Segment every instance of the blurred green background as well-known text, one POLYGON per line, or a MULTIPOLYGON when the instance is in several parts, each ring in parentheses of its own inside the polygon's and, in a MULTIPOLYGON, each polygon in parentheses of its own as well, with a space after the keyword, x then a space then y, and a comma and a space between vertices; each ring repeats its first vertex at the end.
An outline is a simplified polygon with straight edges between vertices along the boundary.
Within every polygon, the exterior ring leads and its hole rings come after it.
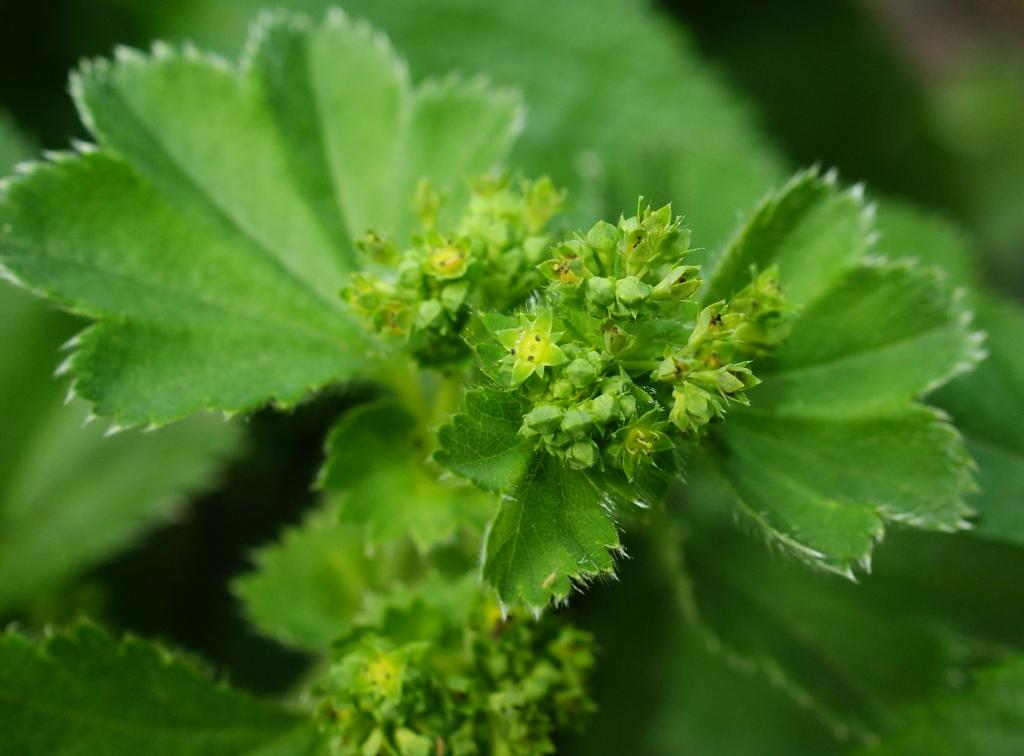
MULTIPOLYGON (((641 191, 676 203, 697 225, 698 243, 719 244, 736 216, 792 167, 814 163, 837 167, 846 182, 865 181, 871 193, 917 203, 960 224, 975 242, 977 268, 993 287, 1019 301, 1024 291, 1024 6, 1012 3, 923 0, 909 2, 806 0, 752 3, 735 0, 666 0, 659 5, 630 0, 512 3, 482 12, 467 0, 429 3, 354 0, 340 5, 385 29, 409 58, 416 77, 456 68, 487 71, 498 83, 523 87, 530 110, 530 123, 514 160, 528 170, 549 172, 573 190, 579 214, 614 211, 641 191), (521 17, 534 13, 551 16, 543 36, 521 17)), ((284 692, 299 679, 308 660, 256 635, 245 623, 228 583, 249 566, 249 555, 315 504, 310 485, 320 460, 320 443, 336 414, 356 397, 340 393, 323 397, 287 415, 262 412, 244 422, 243 439, 217 474, 168 521, 148 524, 145 540, 8 610, 8 617, 34 626, 86 612, 114 626, 165 638, 203 655, 235 681, 259 691, 284 692)), ((598 690, 602 709, 588 741, 567 744, 582 753, 660 753, 784 753, 797 742, 805 753, 827 753, 842 750, 818 718, 771 691, 768 683, 708 653, 701 640, 686 632, 638 538, 620 582, 593 590, 571 607, 581 621, 597 630, 603 650, 598 690)), ((109 54, 116 44, 145 47, 152 39, 189 40, 236 57, 252 14, 269 3, 250 0, 49 0, 39 3, 0 2, 0 106, 28 142, 53 150, 85 136, 66 91, 67 72, 83 57, 109 54)), ((49 345, 26 380, 44 382, 59 360, 56 347, 75 327, 60 315, 8 315, 25 339, 49 345)), ((282 0, 271 5, 320 12, 331 3, 320 0, 282 0)), ((965 547, 978 564, 1001 564, 998 556, 976 544, 965 547)), ((910 553, 928 555, 928 536, 909 540, 910 553)), ((743 555, 745 547, 723 536, 719 547, 743 555)), ((9 339, 1 361, 22 361, 9 339)), ((876 594, 883 603, 888 589, 883 581, 876 594)))

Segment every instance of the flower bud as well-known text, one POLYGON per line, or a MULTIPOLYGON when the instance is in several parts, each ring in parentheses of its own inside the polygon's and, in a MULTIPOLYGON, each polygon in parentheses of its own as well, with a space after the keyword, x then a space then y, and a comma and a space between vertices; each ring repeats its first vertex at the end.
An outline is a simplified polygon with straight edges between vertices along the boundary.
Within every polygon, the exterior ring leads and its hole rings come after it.
POLYGON ((602 394, 591 400, 589 410, 595 422, 602 425, 611 420, 616 411, 618 402, 615 397, 610 394, 602 394))
POLYGON ((573 443, 566 452, 566 461, 572 468, 580 470, 592 467, 596 464, 598 457, 598 449, 594 441, 588 439, 573 443))
POLYGON ((586 242, 600 254, 606 254, 614 251, 619 240, 619 232, 617 228, 611 224, 604 221, 599 221, 589 231, 586 238, 586 242))
POLYGON ((561 430, 575 438, 580 438, 586 435, 592 426, 594 419, 590 412, 586 409, 580 406, 569 408, 565 413, 560 424, 561 430))
POLYGON ((709 422, 712 416, 712 410, 708 393, 703 389, 691 383, 684 383, 673 391, 674 402, 668 419, 682 431, 696 430, 709 422))
POLYGON ((441 317, 443 310, 441 302, 435 299, 430 299, 420 303, 417 309, 416 324, 417 328, 423 330, 427 329, 441 317))
POLYGON ((558 406, 550 404, 542 404, 537 406, 524 416, 522 429, 524 435, 548 434, 558 429, 564 414, 563 410, 558 406))
POLYGON ((613 323, 606 323, 602 328, 604 340, 605 350, 613 355, 618 353, 632 345, 635 339, 618 326, 613 323))
POLYGON ((551 384, 550 389, 551 395, 556 399, 568 399, 576 395, 577 391, 576 387, 566 378, 559 378, 551 384))
POLYGON ((565 377, 575 386, 579 388, 584 388, 593 382, 598 377, 598 368, 589 360, 582 358, 577 358, 568 364, 565 370, 565 377))
POLYGON ((425 178, 421 178, 415 188, 412 203, 421 225, 425 229, 434 229, 442 201, 440 194, 430 181, 425 178))
POLYGON ((696 266, 676 266, 653 288, 652 295, 654 299, 659 300, 669 299, 680 300, 687 299, 695 293, 702 283, 699 274, 700 268, 696 266))
POLYGON ((637 414, 637 401, 635 397, 631 395, 626 395, 618 398, 617 403, 620 413, 625 420, 633 417, 637 414))
POLYGON ((441 303, 447 311, 454 314, 462 307, 465 302, 468 291, 468 285, 466 281, 446 286, 442 289, 440 296, 441 303))
POLYGON ((586 295, 587 301, 594 305, 601 307, 607 307, 614 303, 616 292, 615 284, 611 279, 602 277, 589 277, 586 283, 586 295))
POLYGON ((652 290, 651 286, 641 281, 635 276, 627 276, 616 281, 615 286, 615 295, 619 302, 628 307, 640 304, 650 296, 652 290))

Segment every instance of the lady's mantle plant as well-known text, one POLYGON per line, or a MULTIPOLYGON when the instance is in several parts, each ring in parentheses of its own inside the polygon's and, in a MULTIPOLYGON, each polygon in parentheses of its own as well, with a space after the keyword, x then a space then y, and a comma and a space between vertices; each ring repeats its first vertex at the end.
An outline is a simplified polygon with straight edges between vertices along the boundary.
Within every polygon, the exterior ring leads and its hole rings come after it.
MULTIPOLYGON (((381 386, 380 397, 342 417, 330 437, 320 484, 334 502, 306 537, 347 546, 334 556, 364 583, 328 622, 311 621, 295 608, 321 548, 270 557, 239 589, 261 629, 300 647, 318 651, 337 638, 331 669, 314 688, 313 718, 270 709, 211 684, 162 652, 131 640, 119 645, 88 625, 37 648, 15 634, 3 640, 2 679, 25 722, 55 669, 63 676, 61 708, 116 723, 55 728, 47 737, 104 752, 229 753, 273 742, 280 753, 311 753, 325 742, 345 753, 531 753, 551 749, 551 735, 591 709, 584 684, 593 662, 592 639, 555 615, 529 619, 588 580, 613 573, 622 530, 646 506, 659 518, 665 493, 696 466, 711 466, 730 482, 738 510, 772 543, 816 567, 851 576, 891 522, 940 531, 965 527, 972 466, 954 428, 918 398, 977 361, 979 347, 960 303, 936 273, 874 256, 873 214, 858 190, 842 190, 832 174, 800 173, 756 207, 725 248, 699 267, 682 219, 640 200, 635 214, 573 235, 558 225, 564 197, 548 180, 513 180, 500 166, 524 115, 516 95, 455 77, 413 86, 404 65, 376 33, 336 12, 319 24, 282 14, 261 17, 239 67, 195 50, 157 45, 149 55, 120 49, 116 61, 88 62, 72 79, 74 99, 96 144, 80 144, 4 182, 0 202, 0 259, 9 278, 95 322, 76 338, 67 364, 74 390, 117 428, 168 423, 207 408, 231 415, 272 404, 286 409, 327 384, 361 379, 381 386), (175 722, 158 746, 134 734, 157 722, 175 722), (124 707, 139 669, 147 670, 147 697, 124 707)), ((40 733, 9 723, 2 729, 29 753, 40 733)))

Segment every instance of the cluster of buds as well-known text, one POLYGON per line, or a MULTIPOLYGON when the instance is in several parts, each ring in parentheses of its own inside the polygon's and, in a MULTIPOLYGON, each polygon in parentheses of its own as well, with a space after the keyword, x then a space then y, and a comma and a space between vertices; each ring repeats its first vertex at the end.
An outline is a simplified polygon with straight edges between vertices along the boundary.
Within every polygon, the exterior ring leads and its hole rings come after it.
POLYGON ((341 294, 355 312, 367 321, 378 335, 402 341, 423 363, 435 365, 450 362, 466 355, 460 335, 473 308, 509 309, 521 303, 542 280, 536 268, 552 241, 546 231, 551 218, 562 208, 563 196, 547 178, 515 183, 505 176, 481 180, 474 186, 467 209, 449 230, 439 229, 442 199, 428 183, 420 183, 413 200, 422 225, 408 249, 400 250, 394 242, 371 231, 358 244, 364 262, 363 269, 352 276, 341 294))
POLYGON ((681 218, 673 218, 670 204, 655 211, 641 204, 635 217, 620 219, 618 226, 602 221, 593 226, 585 237, 579 236, 555 246, 552 257, 539 267, 551 285, 548 289, 557 296, 584 306, 590 316, 611 321, 622 319, 636 320, 642 317, 657 317, 674 304, 690 299, 700 287, 699 267, 685 264, 683 259, 690 251, 688 230, 683 228, 681 218))
POLYGON ((752 275, 751 283, 728 302, 718 302, 701 308, 694 297, 702 284, 697 266, 686 264, 690 238, 668 205, 657 210, 641 204, 635 217, 621 219, 617 225, 600 222, 587 234, 556 245, 551 258, 538 266, 549 282, 533 311, 490 331, 503 350, 489 372, 531 404, 519 432, 578 469, 613 466, 632 480, 643 464, 657 464, 658 455, 673 449, 677 438, 698 434, 708 424, 723 417, 730 402, 747 403, 745 391, 759 383, 749 368, 749 360, 785 338, 790 316, 774 269, 752 275))
POLYGON ((713 420, 724 417, 730 402, 749 404, 745 391, 760 383, 749 368, 749 360, 741 358, 764 354, 788 335, 793 309, 781 295, 776 268, 772 268, 759 274, 753 274, 751 282, 728 302, 717 302, 702 309, 685 345, 677 349, 668 349, 652 375, 654 379, 672 385, 672 405, 669 415, 670 422, 684 432, 695 432, 713 420))
POLYGON ((439 583, 430 582, 415 595, 399 593, 375 597, 382 616, 367 612, 356 619, 356 628, 337 642, 326 678, 315 690, 319 728, 329 741, 331 754, 476 754, 483 745, 488 753, 516 755, 552 752, 552 735, 572 727, 595 708, 586 690, 594 663, 594 637, 549 614, 537 621, 515 614, 504 616, 494 602, 479 595, 441 599, 439 583))

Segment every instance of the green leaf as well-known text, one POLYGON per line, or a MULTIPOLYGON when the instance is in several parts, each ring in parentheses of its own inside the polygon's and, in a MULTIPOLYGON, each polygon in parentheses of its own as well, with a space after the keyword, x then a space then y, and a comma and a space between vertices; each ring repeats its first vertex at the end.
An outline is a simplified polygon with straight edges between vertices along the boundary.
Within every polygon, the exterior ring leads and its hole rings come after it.
POLYGON ((574 581, 584 581, 613 571, 614 563, 610 552, 620 549, 618 532, 610 516, 610 500, 619 493, 612 485, 604 485, 597 476, 571 469, 563 461, 535 447, 535 443, 519 435, 524 410, 519 398, 491 386, 467 391, 462 409, 439 432, 440 449, 434 454, 437 462, 485 489, 503 494, 501 505, 485 536, 483 577, 497 589, 501 601, 507 605, 522 601, 535 610, 544 607, 552 597, 559 600, 566 598, 574 581))
POLYGON ((337 505, 328 505, 308 518, 301 526, 286 530, 278 543, 263 547, 253 557, 255 569, 236 580, 232 587, 242 601, 250 620, 263 632, 290 646, 317 652, 325 651, 332 642, 350 629, 352 620, 362 608, 367 592, 384 590, 400 572, 406 556, 402 547, 394 545, 378 549, 371 555, 365 546, 362 528, 341 521, 337 505))
POLYGON ((985 348, 989 355, 972 371, 958 377, 932 395, 931 400, 951 414, 977 465, 978 491, 968 497, 968 502, 978 513, 974 532, 982 537, 1024 544, 1024 433, 1017 419, 1024 414, 1024 366, 1019 347, 1020 335, 1024 330, 1024 312, 1019 305, 985 294, 973 265, 976 253, 971 242, 954 226, 914 208, 885 202, 879 205, 880 251, 893 257, 916 257, 950 271, 954 279, 971 287, 968 300, 975 316, 974 324, 986 334, 985 348))
MULTIPOLYGON (((587 595, 586 601, 573 606, 580 622, 599 638, 600 654, 592 692, 601 712, 578 737, 569 739, 558 753, 594 756, 689 754, 728 754, 732 756, 791 756, 798 753, 825 756, 848 751, 812 713, 785 695, 750 664, 721 653, 702 628, 692 625, 679 601, 672 600, 681 583, 678 564, 665 565, 664 556, 653 546, 676 527, 660 518, 652 529, 631 531, 628 540, 630 558, 621 562, 619 579, 587 595)), ((748 609, 737 621, 742 622, 758 610, 748 609)), ((759 552, 757 545, 744 544, 759 552)))
POLYGON ((319 478, 319 487, 338 496, 341 521, 361 527, 368 547, 373 548, 409 536, 422 552, 442 542, 451 541, 462 528, 481 528, 493 505, 493 498, 465 483, 437 478, 440 471, 428 461, 430 435, 404 407, 390 399, 352 409, 332 430, 326 444, 326 461, 319 478))
POLYGON ((503 603, 508 604, 521 600, 533 609, 543 608, 551 599, 564 600, 572 589, 573 583, 612 573, 614 566, 612 554, 621 548, 618 533, 609 513, 609 495, 592 475, 571 469, 559 459, 543 451, 537 451, 523 476, 509 492, 488 531, 484 553, 483 576, 496 588, 503 603))
POLYGON ((979 536, 1024 545, 1024 427, 1020 421, 1024 414, 1024 356, 1019 345, 1024 331, 1024 307, 982 295, 973 298, 977 325, 987 333, 986 346, 989 356, 972 372, 958 378, 934 394, 934 401, 952 415, 957 426, 965 435, 967 446, 978 465, 978 493, 967 500, 978 512, 975 531, 979 536))
POLYGON ((143 532, 173 515, 187 496, 209 483, 220 463, 239 441, 236 429, 213 417, 200 417, 157 433, 130 432, 106 438, 99 422, 82 427, 89 413, 80 401, 63 407, 62 385, 50 377, 59 345, 72 333, 77 324, 69 318, 50 311, 6 285, 0 291, 0 340, 5 346, 0 366, 0 414, 4 419, 4 433, 0 435, 0 612, 13 608, 128 545, 143 532))
POLYGON ((705 303, 726 299, 749 283, 752 266, 761 271, 777 264, 787 299, 798 306, 814 300, 850 266, 860 261, 869 249, 872 241, 871 212, 864 204, 860 188, 840 192, 834 173, 820 175, 816 168, 798 174, 779 190, 768 195, 734 236, 708 273, 702 297, 705 303))
MULTIPOLYGON (((736 492, 741 512, 764 529, 765 536, 811 564, 852 577, 851 565, 869 566, 873 543, 882 537, 887 521, 947 532, 966 527, 971 511, 964 500, 972 488, 972 462, 958 434, 942 415, 913 401, 972 366, 980 357, 979 336, 971 332, 963 305, 936 272, 904 265, 869 262, 834 274, 831 286, 821 288, 804 307, 787 342, 774 355, 756 364, 763 385, 751 392, 751 408, 737 408, 713 435, 718 453, 715 458, 736 492)), ((793 246, 786 253, 799 258, 801 251, 793 246)), ((746 246, 762 247, 752 235, 746 246)))
POLYGON ((724 484, 709 477, 694 475, 686 500, 684 602, 692 619, 710 635, 710 646, 739 668, 756 671, 830 726, 837 735, 865 737, 896 725, 901 706, 945 689, 974 663, 986 661, 1021 647, 1015 603, 1004 599, 1024 576, 1024 563, 1018 550, 984 543, 963 534, 953 536, 906 531, 894 534, 878 551, 871 577, 857 584, 805 569, 758 547, 729 522, 724 484))
POLYGON ((485 490, 503 492, 511 490, 525 473, 533 457, 534 445, 518 433, 525 410, 521 401, 512 394, 493 388, 477 388, 467 391, 462 407, 449 424, 442 427, 437 434, 440 448, 435 454, 436 461, 453 472, 469 479, 485 490))
POLYGON ((15 124, 5 111, 0 108, 0 175, 5 175, 13 171, 16 164, 29 158, 35 150, 28 137, 18 130, 15 124))
POLYGON ((1000 664, 978 672, 968 689, 918 704, 908 709, 899 728, 891 734, 883 737, 876 747, 867 748, 860 752, 864 756, 915 756, 920 753, 955 756, 1012 756, 1024 750, 1024 657, 1015 656, 1000 664))
POLYGON ((879 238, 875 248, 875 253, 891 259, 909 258, 944 271, 956 285, 975 287, 980 286, 980 278, 976 269, 976 257, 970 241, 963 230, 941 216, 909 204, 886 198, 878 202, 875 224, 879 232, 879 238))
POLYGON ((809 563, 851 577, 854 563, 869 570, 872 547, 884 535, 886 522, 898 522, 929 529, 948 531, 969 527, 965 518, 972 512, 963 501, 972 484, 970 459, 954 429, 928 408, 910 407, 902 411, 865 418, 809 419, 734 414, 729 429, 721 434, 722 472, 729 477, 742 512, 764 530, 765 537, 809 563))
POLYGON ((850 270, 826 293, 803 310, 788 339, 769 359, 757 361, 757 373, 764 381, 753 399, 755 409, 800 416, 850 416, 900 407, 972 367, 982 358, 981 334, 972 332, 963 303, 945 283, 941 272, 898 264, 871 263, 850 270))
POLYGON ((254 754, 288 756, 313 755, 318 749, 316 732, 299 716, 213 681, 192 664, 161 647, 129 636, 118 642, 92 624, 81 623, 38 644, 12 631, 0 638, 0 729, 4 734, 4 748, 12 753, 63 754, 166 756, 254 754))
MULTIPOLYGON (((510 162, 530 175, 548 174, 577 201, 576 225, 629 208, 642 193, 659 205, 671 199, 688 217, 702 246, 718 247, 732 230, 738 212, 747 211, 766 189, 782 178, 782 161, 758 134, 750 111, 722 82, 678 24, 649 4, 620 0, 574 3, 522 0, 516 3, 483 3, 476 0, 436 0, 427 7, 415 0, 351 0, 343 5, 349 12, 365 16, 386 31, 419 71, 437 76, 455 68, 487 73, 504 86, 522 87, 531 115, 510 162), (642 55, 623 54, 624 40, 642 55)), ((265 3, 261 0, 204 1, 183 17, 181 31, 191 36, 200 32, 228 47, 236 36, 230 20, 240 24, 265 3)), ((311 12, 323 11, 334 0, 292 0, 311 12)))
POLYGON ((854 417, 808 418, 764 411, 734 413, 719 434, 721 467, 736 492, 741 512, 764 529, 764 536, 809 563, 851 577, 854 563, 868 570, 874 542, 882 538, 887 522, 949 532, 969 527, 966 518, 971 512, 963 500, 972 487, 971 461, 955 429, 931 408, 909 405, 903 409, 854 417))
POLYGON ((346 313, 338 292, 351 266, 351 237, 372 225, 380 232, 402 234, 412 220, 411 193, 418 178, 432 179, 443 192, 462 192, 464 177, 485 171, 500 159, 520 116, 515 97, 453 80, 411 88, 400 60, 366 27, 334 13, 320 26, 285 16, 266 16, 255 28, 249 52, 240 70, 217 58, 157 44, 151 56, 120 49, 117 62, 88 62, 73 79, 72 88, 84 122, 100 143, 100 150, 61 156, 8 182, 0 200, 0 261, 11 276, 75 312, 102 321, 85 332, 71 362, 75 390, 120 425, 169 422, 203 407, 242 412, 270 401, 289 406, 321 385, 350 376, 376 356, 346 313), (442 162, 423 145, 453 145, 442 162))

